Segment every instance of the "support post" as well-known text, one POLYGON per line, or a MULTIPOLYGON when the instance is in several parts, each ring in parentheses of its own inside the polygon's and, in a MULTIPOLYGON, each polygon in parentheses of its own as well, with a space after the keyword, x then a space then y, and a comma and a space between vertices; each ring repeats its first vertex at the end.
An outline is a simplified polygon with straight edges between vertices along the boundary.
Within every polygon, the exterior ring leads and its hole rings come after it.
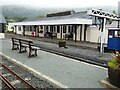
POLYGON ((23 26, 23 36, 25 36, 25 26, 23 26))
POLYGON ((82 41, 82 25, 81 23, 80 30, 80 41, 82 41))
POLYGON ((118 24, 117 28, 119 28, 120 21, 118 19, 118 24))
POLYGON ((75 43, 77 40, 77 25, 74 25, 75 35, 75 43))
POLYGON ((17 34, 17 26, 14 26, 14 33, 17 34))
POLYGON ((103 27, 103 31, 101 37, 101 43, 100 52, 100 56, 103 56, 104 50, 104 45, 105 33, 105 28, 106 18, 103 18, 103 22, 102 20, 103 24, 102 22, 103 26, 102 29, 103 27))
POLYGON ((5 31, 4 23, 2 23, 2 33, 6 32, 5 31))
POLYGON ((62 39, 63 28, 61 24, 60 28, 61 38, 62 39))

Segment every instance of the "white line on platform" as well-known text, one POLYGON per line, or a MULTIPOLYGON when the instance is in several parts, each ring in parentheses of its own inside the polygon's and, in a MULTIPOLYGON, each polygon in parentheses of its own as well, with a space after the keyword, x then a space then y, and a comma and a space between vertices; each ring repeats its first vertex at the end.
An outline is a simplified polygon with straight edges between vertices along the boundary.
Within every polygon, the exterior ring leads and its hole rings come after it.
MULTIPOLYGON (((70 58, 63 56, 55 54, 54 55, 64 58, 67 58, 72 61, 79 63, 81 63, 91 66, 95 67, 106 70, 108 69, 100 66, 99 66, 91 64, 81 61, 79 61, 75 59, 70 58)), ((81 59, 85 60, 86 59, 80 58, 81 59)), ((45 52, 45 51, 44 50, 44 52, 45 52)))
POLYGON ((26 65, 25 65, 10 57, 0 52, 0 54, 6 58, 10 61, 18 65, 23 67, 25 69, 29 71, 37 77, 38 77, 46 81, 51 84, 57 88, 59 88, 68 89, 69 90, 67 86, 66 86, 55 80, 54 80, 51 78, 42 73, 35 70, 31 68, 26 65))

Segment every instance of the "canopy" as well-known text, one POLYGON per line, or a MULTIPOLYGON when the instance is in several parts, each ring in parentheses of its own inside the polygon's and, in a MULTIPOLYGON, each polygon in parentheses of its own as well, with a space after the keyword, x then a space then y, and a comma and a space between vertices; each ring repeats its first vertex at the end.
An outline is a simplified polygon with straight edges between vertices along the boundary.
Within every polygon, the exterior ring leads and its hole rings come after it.
POLYGON ((60 25, 73 24, 92 24, 92 19, 88 19, 78 18, 69 18, 65 19, 56 19, 48 20, 34 21, 21 22, 17 22, 13 24, 15 25, 60 25))

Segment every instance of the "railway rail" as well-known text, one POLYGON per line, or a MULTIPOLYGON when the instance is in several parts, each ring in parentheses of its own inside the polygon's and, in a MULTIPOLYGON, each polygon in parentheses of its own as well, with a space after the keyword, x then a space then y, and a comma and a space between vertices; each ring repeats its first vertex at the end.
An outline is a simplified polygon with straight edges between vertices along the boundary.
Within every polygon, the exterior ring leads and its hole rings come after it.
MULTIPOLYGON (((38 90, 28 82, 26 81, 16 73, 12 70, 6 65, 5 64, 1 64, 2 67, 6 70, 13 76, 17 79, 15 80, 18 80, 22 83, 24 83, 24 85, 33 90, 38 90)), ((4 81, 5 84, 10 88, 9 86, 11 86, 11 89, 14 90, 18 90, 16 86, 15 88, 15 86, 11 84, 10 80, 4 76, 5 75, 0 74, 2 81, 4 81)), ((27 87, 22 87, 25 88, 27 87)))
POLYGON ((2 89, 13 90, 29 89, 33 90, 37 90, 41 88, 45 88, 43 89, 50 88, 56 88, 50 84, 46 81, 44 81, 41 79, 36 77, 30 73, 24 70, 18 66, 8 61, 7 62, 7 58, 5 61, 5 57, 0 64, 0 69, 2 70, 2 74, 0 74, 0 78, 2 82, 2 89))

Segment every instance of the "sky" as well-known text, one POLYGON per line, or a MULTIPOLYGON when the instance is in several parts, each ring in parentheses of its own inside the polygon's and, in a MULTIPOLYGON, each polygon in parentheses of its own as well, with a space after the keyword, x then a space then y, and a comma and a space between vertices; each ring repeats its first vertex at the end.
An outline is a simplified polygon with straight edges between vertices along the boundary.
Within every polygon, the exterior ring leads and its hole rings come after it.
POLYGON ((120 0, 0 0, 0 5, 24 5, 38 7, 42 7, 46 8, 44 7, 49 8, 49 7, 52 8, 77 8, 84 7, 99 6, 104 6, 108 5, 106 6, 110 5, 114 6, 118 6, 118 3, 120 0))

